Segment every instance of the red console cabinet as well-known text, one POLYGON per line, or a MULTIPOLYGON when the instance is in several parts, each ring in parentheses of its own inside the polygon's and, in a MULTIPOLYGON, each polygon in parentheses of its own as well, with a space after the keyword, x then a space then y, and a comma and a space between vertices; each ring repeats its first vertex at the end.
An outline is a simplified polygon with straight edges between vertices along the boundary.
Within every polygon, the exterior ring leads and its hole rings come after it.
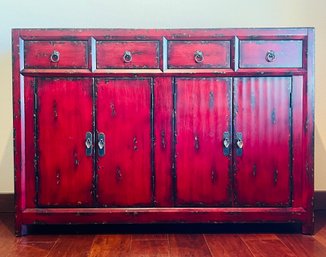
POLYGON ((298 28, 276 29, 190 29, 177 30, 63 29, 13 29, 13 101, 15 181, 16 207, 16 235, 24 234, 28 225, 37 224, 125 223, 224 222, 292 222, 302 224, 302 233, 313 234, 314 88, 314 30, 310 28, 298 28))

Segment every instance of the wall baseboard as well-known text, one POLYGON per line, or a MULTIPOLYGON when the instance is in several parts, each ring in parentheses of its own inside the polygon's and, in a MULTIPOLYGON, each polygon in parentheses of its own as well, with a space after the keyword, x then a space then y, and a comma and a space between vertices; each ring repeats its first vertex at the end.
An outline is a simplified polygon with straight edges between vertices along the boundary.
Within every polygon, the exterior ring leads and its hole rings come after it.
POLYGON ((0 193, 0 212, 14 212, 15 208, 14 207, 14 193, 0 193))
MULTIPOLYGON (((8 213, 14 212, 14 193, 5 193, 1 194, 0 192, 0 212, 4 212, 8 213)), ((315 195, 314 197, 315 201, 314 206, 315 206, 315 210, 326 210, 326 191, 315 191, 315 195)))
POLYGON ((314 200, 314 204, 315 210, 326 210, 326 191, 315 191, 314 200))

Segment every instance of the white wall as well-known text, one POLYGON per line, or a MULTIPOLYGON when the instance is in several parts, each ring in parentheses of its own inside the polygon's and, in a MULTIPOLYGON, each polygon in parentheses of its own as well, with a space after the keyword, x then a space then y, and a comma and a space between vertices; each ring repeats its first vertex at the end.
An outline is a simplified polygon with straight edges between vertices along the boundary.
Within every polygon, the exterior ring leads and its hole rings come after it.
POLYGON ((2 0, 0 4, 0 193, 13 192, 13 170, 12 127, 11 60, 11 28, 131 28, 197 28, 242 27, 273 27, 312 26, 316 28, 316 127, 315 140, 316 144, 315 151, 315 190, 326 190, 326 77, 326 0, 253 0, 239 1, 199 0, 122 0, 118 1, 102 0, 9 0, 2 0))

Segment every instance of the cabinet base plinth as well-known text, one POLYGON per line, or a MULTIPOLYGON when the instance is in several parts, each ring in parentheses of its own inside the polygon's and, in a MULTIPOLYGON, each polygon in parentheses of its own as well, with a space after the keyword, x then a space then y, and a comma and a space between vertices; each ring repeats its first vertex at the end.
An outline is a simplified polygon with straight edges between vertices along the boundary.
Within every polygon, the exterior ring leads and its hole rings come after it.
POLYGON ((304 209, 300 208, 101 208, 71 208, 46 208, 42 209, 28 209, 24 210, 21 216, 23 225, 21 225, 20 236, 28 232, 24 226, 30 224, 60 224, 64 225, 69 224, 133 224, 188 223, 286 223, 302 223, 302 234, 313 234, 313 223, 306 223, 309 215, 304 209))

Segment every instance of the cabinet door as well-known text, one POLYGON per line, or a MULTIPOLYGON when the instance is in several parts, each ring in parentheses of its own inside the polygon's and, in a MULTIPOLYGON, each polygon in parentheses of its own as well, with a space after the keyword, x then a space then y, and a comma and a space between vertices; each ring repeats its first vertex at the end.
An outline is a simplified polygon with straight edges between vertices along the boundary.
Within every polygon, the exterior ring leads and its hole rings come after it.
POLYGON ((96 121, 98 133, 104 136, 105 147, 101 154, 98 150, 97 164, 98 168, 97 175, 97 189, 98 201, 101 206, 148 206, 152 204, 152 181, 151 158, 151 79, 96 79, 97 101, 96 107, 97 113, 96 121))
MULTIPOLYGON (((176 187, 176 204, 179 206, 216 206, 231 205, 231 182, 229 174, 230 170, 230 151, 223 146, 224 136, 231 137, 231 80, 222 78, 177 78, 175 81, 175 145, 175 165, 176 187)), ((230 137, 226 143, 231 145, 230 137)))
POLYGON ((289 206, 291 197, 290 183, 291 171, 291 108, 290 104, 291 78, 287 77, 268 77, 264 78, 234 78, 234 120, 235 130, 234 134, 235 156, 236 168, 234 172, 235 192, 236 204, 242 206, 289 206))
POLYGON ((92 179, 93 175, 92 170, 92 156, 86 156, 85 141, 85 136, 87 132, 92 132, 92 79, 73 79, 43 78, 41 79, 36 79, 35 89, 38 97, 37 102, 35 129, 36 129, 38 157, 38 171, 37 176, 38 190, 38 204, 41 206, 90 206, 92 203, 92 179))

